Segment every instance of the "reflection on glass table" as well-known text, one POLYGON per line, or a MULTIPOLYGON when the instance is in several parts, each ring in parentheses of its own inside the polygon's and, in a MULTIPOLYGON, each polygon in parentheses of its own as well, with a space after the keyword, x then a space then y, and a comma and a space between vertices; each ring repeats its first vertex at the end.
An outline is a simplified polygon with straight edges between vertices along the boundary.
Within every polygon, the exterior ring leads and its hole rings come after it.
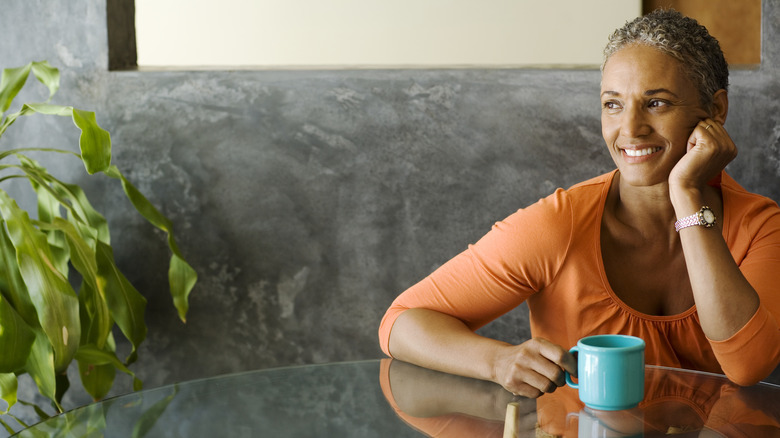
POLYGON ((269 369, 192 381, 121 396, 73 410, 36 425, 15 435, 21 437, 365 437, 574 437, 579 436, 624 436, 733 437, 780 437, 780 386, 765 384, 742 388, 732 384, 723 376, 657 367, 646 367, 646 397, 637 409, 608 413, 584 409, 575 390, 565 387, 535 400, 515 397, 496 384, 430 371, 397 360, 377 360, 269 369))
POLYGON ((780 437, 780 386, 764 383, 750 387, 739 387, 721 375, 661 367, 647 366, 645 373, 645 398, 636 409, 620 411, 599 411, 586 408, 579 399, 577 391, 566 386, 535 400, 515 397, 498 385, 436 372, 398 361, 384 360, 380 380, 388 401, 403 420, 426 436, 437 437, 635 437, 780 437))

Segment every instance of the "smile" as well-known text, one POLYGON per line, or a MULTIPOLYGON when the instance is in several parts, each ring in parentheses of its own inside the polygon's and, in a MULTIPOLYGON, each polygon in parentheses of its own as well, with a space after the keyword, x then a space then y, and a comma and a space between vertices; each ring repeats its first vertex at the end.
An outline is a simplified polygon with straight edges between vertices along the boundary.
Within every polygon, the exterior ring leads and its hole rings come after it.
POLYGON ((648 155, 659 151, 662 149, 659 147, 650 147, 642 149, 624 149, 625 154, 631 157, 638 157, 648 155))

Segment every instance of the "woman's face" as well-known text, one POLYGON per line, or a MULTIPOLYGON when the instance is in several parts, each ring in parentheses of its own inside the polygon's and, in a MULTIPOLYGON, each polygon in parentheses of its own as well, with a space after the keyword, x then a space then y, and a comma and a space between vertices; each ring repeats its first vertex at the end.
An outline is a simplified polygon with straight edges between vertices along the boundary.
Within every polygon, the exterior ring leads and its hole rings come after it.
POLYGON ((601 92, 602 116, 602 135, 621 174, 621 179, 633 185, 648 186, 666 182, 673 167, 686 152, 688 139, 697 123, 709 115, 699 104, 698 91, 692 82, 682 72, 679 61, 653 48, 642 45, 634 45, 619 50, 608 59, 603 70, 601 92))

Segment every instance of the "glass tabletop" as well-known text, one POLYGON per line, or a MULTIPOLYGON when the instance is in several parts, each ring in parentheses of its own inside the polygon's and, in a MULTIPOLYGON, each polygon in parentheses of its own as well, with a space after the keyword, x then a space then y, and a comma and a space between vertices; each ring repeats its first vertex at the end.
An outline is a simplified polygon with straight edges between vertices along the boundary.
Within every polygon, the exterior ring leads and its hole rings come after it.
POLYGON ((660 367, 647 366, 645 399, 637 409, 609 413, 587 410, 579 401, 575 390, 565 387, 536 399, 525 399, 514 396, 495 384, 432 371, 390 359, 269 369, 191 381, 120 396, 73 410, 38 424, 15 435, 19 437, 324 437, 467 437, 646 436, 722 436, 769 437, 780 436, 780 386, 764 384, 744 388, 730 383, 724 376, 660 367))

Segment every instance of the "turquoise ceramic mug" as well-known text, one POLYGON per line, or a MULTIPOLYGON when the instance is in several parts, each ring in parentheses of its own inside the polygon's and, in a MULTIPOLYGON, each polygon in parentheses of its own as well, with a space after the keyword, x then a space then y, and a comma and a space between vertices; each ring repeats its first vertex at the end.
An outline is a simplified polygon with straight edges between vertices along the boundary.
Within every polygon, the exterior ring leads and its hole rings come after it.
POLYGON ((605 410, 618 410, 634 408, 644 397, 644 373, 645 365, 644 358, 645 342, 640 338, 624 335, 597 335, 581 339, 569 351, 577 354, 578 383, 573 382, 570 374, 566 372, 566 381, 568 385, 578 390, 580 400, 592 409, 605 410))

